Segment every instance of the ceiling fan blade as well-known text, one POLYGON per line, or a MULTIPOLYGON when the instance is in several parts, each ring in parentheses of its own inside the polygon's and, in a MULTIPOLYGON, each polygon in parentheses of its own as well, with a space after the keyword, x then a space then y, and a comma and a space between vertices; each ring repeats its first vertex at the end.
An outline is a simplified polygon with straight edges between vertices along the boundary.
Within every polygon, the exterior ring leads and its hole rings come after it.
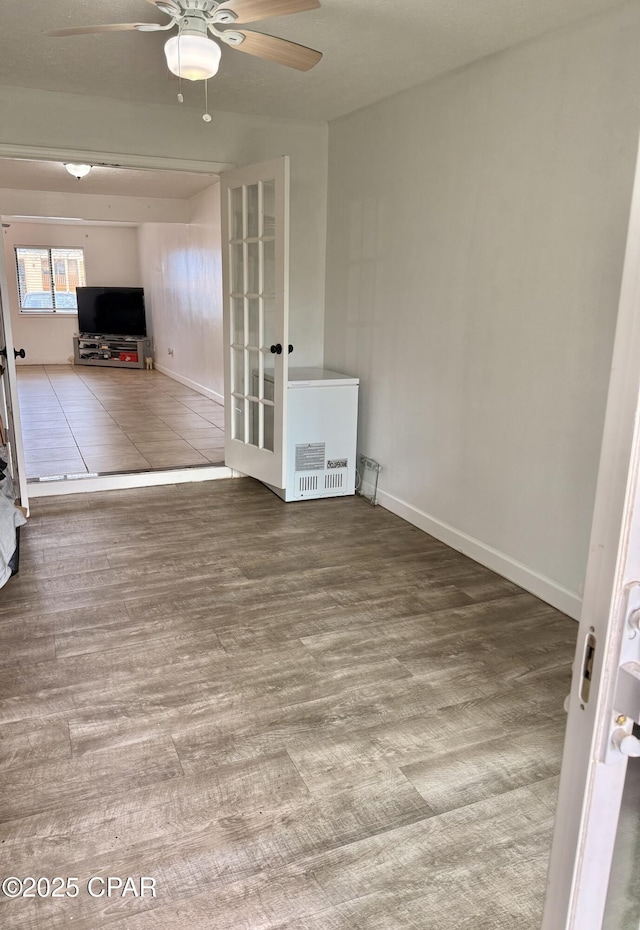
POLYGON ((127 23, 122 24, 110 24, 82 27, 76 27, 50 31, 45 34, 52 36, 63 36, 98 33, 112 31, 122 31, 137 30, 142 26, 145 30, 153 24, 127 23))
POLYGON ((284 39, 260 33, 246 30, 239 30, 237 34, 242 35, 244 40, 240 43, 230 42, 231 47, 257 57, 272 61, 301 71, 308 71, 322 59, 322 53, 312 49, 284 39))
POLYGON ((254 22, 268 18, 316 9, 321 5, 319 0, 227 0, 218 7, 215 12, 220 13, 227 11, 233 13, 235 17, 234 21, 239 23, 254 22))

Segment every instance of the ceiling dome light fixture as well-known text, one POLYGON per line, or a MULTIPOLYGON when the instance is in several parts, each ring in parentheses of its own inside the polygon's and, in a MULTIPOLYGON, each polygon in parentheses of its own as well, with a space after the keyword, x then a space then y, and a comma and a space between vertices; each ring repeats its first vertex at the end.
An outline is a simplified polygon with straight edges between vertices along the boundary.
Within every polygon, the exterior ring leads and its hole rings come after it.
POLYGON ((83 164, 65 163, 64 166, 69 173, 77 179, 79 180, 87 176, 91 169, 92 165, 83 164))
POLYGON ((171 72, 179 77, 192 81, 206 80, 214 76, 218 72, 221 56, 221 48, 214 40, 202 35, 182 32, 179 36, 172 36, 165 44, 164 49, 168 67, 171 72))

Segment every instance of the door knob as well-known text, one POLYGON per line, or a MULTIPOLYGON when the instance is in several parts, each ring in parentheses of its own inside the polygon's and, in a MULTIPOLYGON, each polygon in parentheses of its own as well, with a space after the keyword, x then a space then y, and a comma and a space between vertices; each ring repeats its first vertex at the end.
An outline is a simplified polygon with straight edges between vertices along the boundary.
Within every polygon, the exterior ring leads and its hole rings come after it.
POLYGON ((288 347, 288 353, 290 354, 293 352, 294 348, 295 347, 291 344, 289 344, 288 347))
POLYGON ((270 351, 273 354, 278 354, 278 355, 282 354, 282 346, 279 342, 278 344, 272 345, 271 344, 270 351))
POLYGON ((26 356, 25 350, 23 349, 18 350, 14 349, 14 354, 15 358, 19 358, 24 359, 26 356))

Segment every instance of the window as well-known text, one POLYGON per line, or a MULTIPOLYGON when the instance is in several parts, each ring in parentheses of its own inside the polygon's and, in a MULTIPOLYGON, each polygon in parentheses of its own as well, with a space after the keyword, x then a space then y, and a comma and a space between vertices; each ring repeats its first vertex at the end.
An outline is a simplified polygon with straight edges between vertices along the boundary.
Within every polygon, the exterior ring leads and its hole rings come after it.
POLYGON ((17 247, 15 249, 20 310, 25 313, 73 313, 77 312, 76 287, 86 285, 83 249, 72 248, 17 247))

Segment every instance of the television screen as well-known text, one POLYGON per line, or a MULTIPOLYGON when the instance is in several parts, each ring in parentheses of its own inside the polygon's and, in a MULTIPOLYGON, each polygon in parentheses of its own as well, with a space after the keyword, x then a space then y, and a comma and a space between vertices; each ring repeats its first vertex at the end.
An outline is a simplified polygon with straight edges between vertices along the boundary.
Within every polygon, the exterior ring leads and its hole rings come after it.
POLYGON ((78 308, 78 326, 80 334, 90 335, 146 337, 147 334, 143 288, 139 287, 78 287, 76 291, 78 308))

